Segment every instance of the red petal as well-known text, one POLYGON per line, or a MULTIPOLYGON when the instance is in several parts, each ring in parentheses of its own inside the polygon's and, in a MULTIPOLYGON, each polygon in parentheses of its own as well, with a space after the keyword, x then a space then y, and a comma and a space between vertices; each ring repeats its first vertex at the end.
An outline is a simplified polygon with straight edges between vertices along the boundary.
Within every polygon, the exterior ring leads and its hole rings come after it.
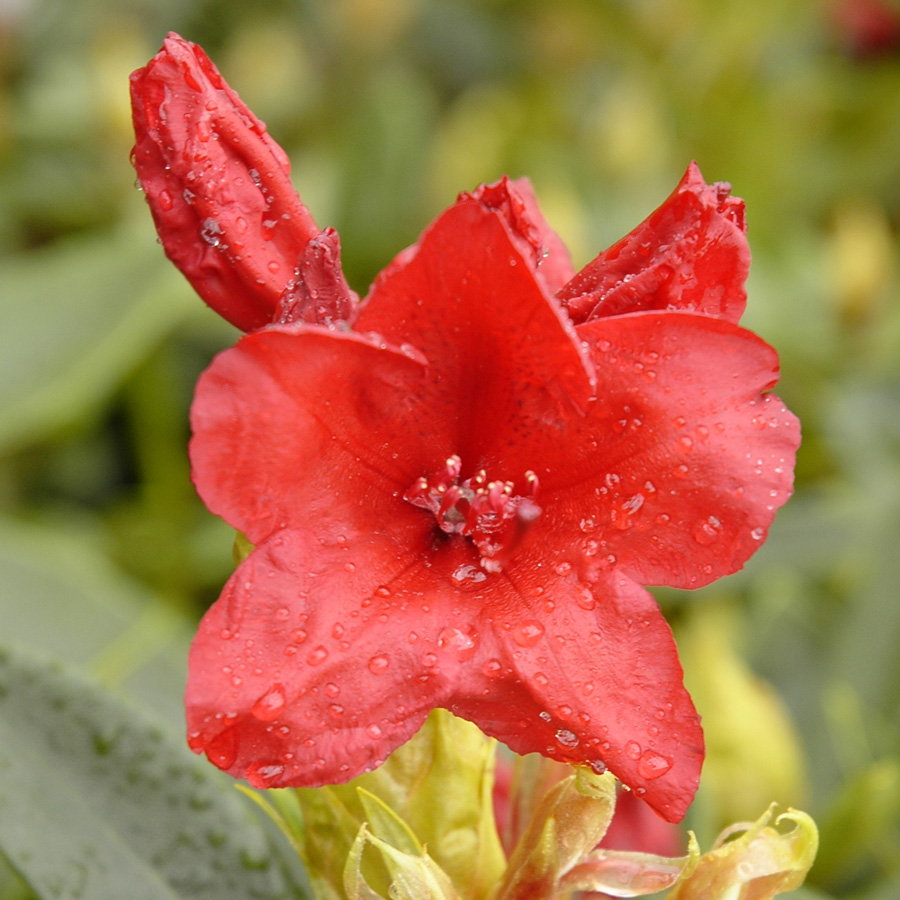
POLYGON ((477 668, 470 666, 461 673, 465 695, 455 698, 449 709, 472 721, 519 753, 537 752, 556 759, 607 767, 669 821, 681 820, 696 791, 704 753, 699 718, 682 683, 682 672, 669 628, 649 593, 628 579, 612 573, 589 589, 578 583, 574 571, 561 577, 534 567, 534 559, 509 568, 506 606, 492 597, 490 618, 496 643, 495 656, 486 659, 487 641, 483 639, 477 668))
POLYGON ((341 265, 339 236, 333 228, 328 228, 309 241, 297 265, 296 279, 291 281, 280 299, 278 321, 282 323, 301 322, 327 325, 350 319, 359 298, 348 286, 343 274, 341 265))
POLYGON ((171 33, 160 52, 147 66, 130 76, 136 142, 133 159, 166 253, 213 309, 244 331, 272 322, 279 297, 291 279, 305 244, 320 231, 290 183, 288 158, 224 80, 200 47, 171 33))
POLYGON ((191 413, 193 433, 190 450, 195 486, 209 508, 257 543, 281 528, 316 527, 321 537, 392 527, 414 511, 401 495, 421 476, 431 458, 430 442, 440 439, 442 425, 419 406, 424 367, 420 361, 362 335, 310 326, 281 326, 246 335, 237 346, 220 354, 199 380, 191 413))
POLYGON ((191 650, 186 698, 189 743, 196 752, 204 751, 215 765, 260 787, 311 786, 345 781, 377 766, 420 727, 428 712, 446 700, 460 664, 459 655, 440 646, 436 623, 453 618, 440 593, 414 596, 388 588, 415 560, 414 553, 375 531, 351 541, 325 540, 310 531, 287 531, 261 545, 241 564, 202 621, 191 650))
MULTIPOLYGON (((503 217, 472 198, 461 200, 436 220, 414 250, 395 262, 378 278, 356 322, 355 329, 376 332, 396 343, 409 342, 428 359, 427 381, 433 408, 447 410, 449 443, 435 441, 433 468, 454 452, 462 458, 464 470, 484 464, 494 443, 513 444, 521 437, 513 431, 526 419, 544 423, 575 415, 586 406, 592 393, 589 365, 566 317, 536 278, 531 264, 522 257, 503 217)), ((525 472, 491 472, 491 477, 520 478, 525 472)))
POLYGON ((598 399, 578 432, 570 431, 567 446, 554 455, 550 441, 541 448, 547 471, 535 467, 541 482, 548 527, 560 546, 570 546, 571 564, 582 568, 585 579, 614 562, 639 583, 697 587, 738 569, 762 543, 777 510, 791 495, 794 460, 800 437, 798 421, 774 394, 761 394, 777 381, 778 366, 775 351, 754 335, 724 320, 682 313, 641 313, 597 320, 578 327, 579 336, 590 346, 598 377, 598 399))
POLYGON ((460 199, 472 198, 480 202, 486 210, 495 210, 503 216, 515 245, 523 257, 530 262, 538 279, 550 294, 554 294, 574 276, 574 271, 568 251, 557 234, 545 220, 540 210, 530 181, 526 178, 511 180, 505 176, 499 181, 490 185, 481 185, 471 194, 462 194, 460 199))
POLYGON ((743 312, 746 300, 744 285, 749 270, 750 254, 745 235, 744 204, 741 199, 729 196, 730 186, 724 183, 706 184, 696 164, 692 162, 673 194, 638 227, 591 262, 560 290, 558 296, 576 324, 598 318, 643 310, 667 309, 697 312, 738 322, 743 312))

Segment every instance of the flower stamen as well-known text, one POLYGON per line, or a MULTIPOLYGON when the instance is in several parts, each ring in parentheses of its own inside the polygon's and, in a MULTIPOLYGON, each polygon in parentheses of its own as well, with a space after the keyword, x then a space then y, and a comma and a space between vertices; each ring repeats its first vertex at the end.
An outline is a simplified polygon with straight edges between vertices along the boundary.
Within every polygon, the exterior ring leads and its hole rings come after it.
POLYGON ((528 496, 515 494, 515 484, 510 481, 489 480, 485 470, 480 470, 471 477, 460 482, 461 460, 457 454, 446 459, 444 469, 431 478, 420 477, 404 495, 405 500, 434 514, 439 527, 447 534, 469 537, 478 549, 481 556, 480 564, 487 572, 500 572, 528 528, 541 515, 541 508, 535 500, 539 485, 536 474, 530 470, 525 473, 528 496))

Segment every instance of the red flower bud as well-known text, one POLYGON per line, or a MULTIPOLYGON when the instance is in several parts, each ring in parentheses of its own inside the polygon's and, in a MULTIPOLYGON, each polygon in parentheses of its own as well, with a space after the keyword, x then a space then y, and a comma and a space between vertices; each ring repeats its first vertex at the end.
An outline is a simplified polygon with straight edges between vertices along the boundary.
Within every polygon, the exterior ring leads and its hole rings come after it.
MULTIPOLYGON (((159 54, 130 77, 136 142, 132 157, 166 253, 209 306, 241 330, 248 331, 277 320, 280 296, 303 279, 294 271, 306 255, 307 245, 321 232, 291 185, 289 158, 223 79, 200 47, 171 33, 159 54)), ((354 301, 337 264, 326 267, 333 280, 329 291, 346 306, 354 301)))

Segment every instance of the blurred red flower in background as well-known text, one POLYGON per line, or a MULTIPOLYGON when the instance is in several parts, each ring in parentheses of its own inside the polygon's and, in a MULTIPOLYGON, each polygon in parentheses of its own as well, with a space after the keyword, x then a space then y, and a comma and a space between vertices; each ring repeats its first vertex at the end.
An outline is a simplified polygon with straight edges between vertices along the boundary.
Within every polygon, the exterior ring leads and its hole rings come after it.
POLYGON ((699 718, 687 693, 671 632, 644 584, 697 587, 737 570, 761 544, 777 509, 790 495, 799 424, 771 392, 779 368, 774 350, 739 325, 749 262, 742 203, 722 184, 707 186, 693 164, 671 197, 638 228, 575 275, 563 244, 543 219, 528 182, 504 180, 462 196, 382 272, 361 304, 342 278, 336 233, 319 230, 289 185, 286 158, 195 45, 171 35, 160 54, 132 78, 137 140, 134 160, 166 251, 211 306, 250 334, 217 357, 199 382, 192 411, 191 457, 195 484, 205 503, 256 545, 203 620, 192 649, 186 699, 190 745, 220 767, 261 787, 334 783, 373 768, 417 730, 432 707, 446 707, 517 751, 609 769, 668 820, 681 819, 696 790, 704 750, 699 718))

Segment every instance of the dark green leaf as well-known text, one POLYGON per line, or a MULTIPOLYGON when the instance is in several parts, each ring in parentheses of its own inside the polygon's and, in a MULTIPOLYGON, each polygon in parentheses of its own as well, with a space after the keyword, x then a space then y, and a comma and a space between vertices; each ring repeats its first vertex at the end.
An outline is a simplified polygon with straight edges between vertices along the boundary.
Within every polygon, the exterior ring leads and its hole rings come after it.
POLYGON ((289 885, 262 827, 233 786, 137 712, 74 673, 39 660, 19 650, 0 649, 0 850, 42 900, 175 900, 179 898, 194 900, 278 900, 302 895, 289 885))

